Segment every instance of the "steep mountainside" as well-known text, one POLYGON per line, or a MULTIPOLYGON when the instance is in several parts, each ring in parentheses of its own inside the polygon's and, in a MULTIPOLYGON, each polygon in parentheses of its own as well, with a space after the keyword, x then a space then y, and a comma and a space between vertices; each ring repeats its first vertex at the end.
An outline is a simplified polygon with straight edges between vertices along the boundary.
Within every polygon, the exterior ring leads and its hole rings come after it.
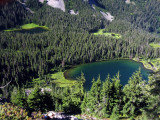
POLYGON ((0 2, 0 6, 4 6, 5 5, 13 2, 14 1, 16 0, 1 0, 0 2))
POLYGON ((99 3, 104 5, 105 6, 105 10, 110 12, 112 15, 116 17, 116 19, 123 19, 130 22, 135 26, 139 27, 150 32, 155 32, 159 33, 160 21, 159 16, 160 18, 160 12, 159 14, 160 8, 160 1, 158 0, 133 0, 129 1, 135 4, 126 4, 126 1, 124 0, 95 0, 99 3))
POLYGON ((16 1, 10 0, 11 1, 7 1, 3 2, 2 0, 1 5, 2 3, 4 4, 0 6, 0 30, 11 28, 18 26, 16 25, 21 25, 24 21, 28 13, 28 12, 24 7, 23 5, 16 1))
POLYGON ((158 12, 152 12, 160 9, 158 7, 159 1, 156 5, 152 4, 157 0, 153 0, 152 3, 148 0, 147 3, 148 9, 143 6, 145 3, 143 1, 139 2, 134 1, 136 4, 126 4, 126 2, 122 0, 97 0, 95 1, 91 0, 87 1, 81 0, 64 0, 65 4, 66 11, 65 12, 57 8, 54 8, 45 3, 40 3, 39 0, 25 0, 25 5, 35 12, 31 15, 21 3, 16 1, 5 6, 1 7, 1 13, 0 26, 1 30, 15 27, 20 28, 20 25, 27 23, 34 23, 40 26, 45 26, 49 27, 49 31, 44 33, 38 34, 34 33, 30 34, 24 34, 20 32, 7 32, 1 32, 1 55, 0 60, 2 61, 0 65, 2 69, 0 71, 1 78, 5 78, 8 82, 11 79, 15 79, 15 74, 18 81, 26 81, 30 80, 34 76, 42 76, 47 73, 53 67, 61 66, 61 61, 65 59, 66 64, 76 64, 88 62, 105 59, 116 58, 128 58, 137 57, 152 58, 156 58, 160 55, 160 51, 153 48, 149 45, 152 42, 159 42, 158 36, 150 33, 151 27, 158 28, 159 22, 152 22, 157 20, 148 18, 149 15, 154 18, 158 18, 158 12), (91 33, 103 28, 104 28, 106 32, 109 32, 109 34, 116 33, 120 34, 121 38, 117 39, 99 35, 100 36, 95 36, 91 33), (101 13, 110 15, 114 15, 114 20, 110 21, 105 19, 101 13), (37 59, 37 57, 41 57, 44 55, 48 57, 43 57, 44 61, 40 66, 35 66, 41 63, 41 59, 37 59), (78 11, 78 15, 71 15, 70 10, 78 11), (21 54, 20 56, 24 59, 28 59, 28 61, 19 61, 19 56, 16 54, 21 54), (18 64, 14 64, 12 59, 16 60, 18 64), (148 10, 148 15, 143 14, 148 10), (9 69, 10 68, 14 71, 18 72, 11 72, 9 69), (22 69, 24 65, 28 69, 22 69), (13 51, 12 55, 7 53, 13 51), (152 9, 152 7, 156 7, 156 9, 152 9), (76 47, 78 43, 80 47, 76 47), (18 42, 20 37, 21 42, 18 42), (24 51, 22 52, 15 52, 17 51, 24 51), (28 44, 31 42, 33 44, 28 44), (33 68, 33 63, 35 64, 33 68), (29 58, 26 56, 30 56, 29 58), (72 50, 68 49, 71 48, 72 50))
MULTIPOLYGON (((159 33, 160 31, 160 12, 159 14, 160 8, 160 1, 156 0, 144 0, 140 1, 136 0, 128 1, 130 3, 127 3, 127 0, 96 0, 90 0, 86 1, 80 0, 64 0, 64 5, 62 10, 66 13, 62 13, 62 12, 58 10, 58 14, 64 14, 70 13, 70 9, 74 14, 80 15, 76 17, 75 18, 82 21, 83 22, 85 18, 83 17, 89 17, 85 19, 93 19, 91 20, 98 19, 102 21, 103 21, 103 18, 106 18, 105 22, 106 24, 106 21, 119 20, 124 20, 131 23, 132 24, 136 27, 138 27, 146 31, 159 33), (79 18, 82 17, 81 19, 79 18)), ((24 22, 27 15, 27 11, 24 6, 17 2, 12 0, 7 0, 9 1, 1 1, 0 4, 2 4, 0 10, 1 23, 0 28, 2 29, 6 28, 15 27, 15 25, 19 25, 24 22), (4 4, 4 3, 8 3, 9 4, 4 4), (10 13, 8 14, 5 13, 10 13)), ((27 7, 36 12, 35 17, 39 14, 43 14, 46 9, 46 15, 50 15, 47 18, 54 16, 50 14, 53 12, 47 10, 49 9, 53 9, 45 5, 49 5, 56 8, 60 7, 60 3, 62 3, 62 1, 56 1, 52 3, 51 4, 52 0, 46 2, 37 0, 26 0, 25 3, 27 7), (42 11, 44 12, 42 13, 38 13, 42 11)), ((103 27, 102 26, 104 25, 100 25, 96 27, 95 28, 103 27)))
MULTIPOLYGON (((158 120, 153 118, 159 118, 159 104, 160 98, 159 93, 151 92, 160 88, 159 83, 159 72, 152 74, 147 82, 143 80, 140 69, 132 74, 128 82, 123 88, 120 82, 120 75, 119 73, 112 78, 108 75, 105 82, 101 82, 100 75, 97 80, 93 79, 91 88, 88 92, 84 90, 85 76, 83 73, 75 80, 69 80, 64 76, 64 72, 73 66, 81 64, 99 61, 118 59, 129 59, 141 62, 150 69, 160 71, 160 41, 159 37, 160 29, 160 0, 44 0, 20 0, 16 1, 6 0, 0 0, 0 103, 1 97, 9 99, 14 104, 27 109, 29 113, 41 110, 43 113, 50 110, 76 114, 78 113, 91 117, 103 118, 124 119, 133 119, 136 117, 143 120, 145 115, 150 113, 149 119, 158 120), (56 6, 61 6, 63 1, 63 9, 56 6), (46 88, 48 91, 44 92, 46 88)), ((20 119, 19 113, 10 111, 6 113, 0 110, 0 119, 13 119, 13 113, 20 119)), ((21 109, 20 113, 23 113, 23 109, 21 109)))

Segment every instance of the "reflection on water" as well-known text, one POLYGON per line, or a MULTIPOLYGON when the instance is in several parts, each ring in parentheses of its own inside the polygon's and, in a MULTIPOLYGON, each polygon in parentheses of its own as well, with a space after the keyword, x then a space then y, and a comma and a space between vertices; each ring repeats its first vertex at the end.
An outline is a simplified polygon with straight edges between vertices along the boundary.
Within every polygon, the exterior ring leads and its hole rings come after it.
POLYGON ((148 76, 151 71, 148 70, 144 68, 142 64, 131 60, 113 60, 111 61, 96 62, 94 63, 84 64, 77 66, 76 67, 71 69, 66 72, 65 73, 65 77, 68 79, 75 79, 82 74, 80 73, 83 72, 85 76, 86 80, 86 82, 84 86, 86 90, 89 90, 91 86, 91 82, 93 78, 97 79, 100 74, 100 76, 102 81, 105 81, 106 78, 109 73, 111 77, 115 76, 119 71, 120 75, 120 78, 122 86, 123 85, 127 84, 129 79, 133 73, 134 72, 140 69, 141 69, 142 76, 144 80, 148 80, 148 76))
POLYGON ((49 30, 39 27, 37 28, 29 29, 27 30, 23 29, 23 30, 16 31, 14 32, 25 33, 33 34, 36 33, 40 33, 48 31, 49 30))

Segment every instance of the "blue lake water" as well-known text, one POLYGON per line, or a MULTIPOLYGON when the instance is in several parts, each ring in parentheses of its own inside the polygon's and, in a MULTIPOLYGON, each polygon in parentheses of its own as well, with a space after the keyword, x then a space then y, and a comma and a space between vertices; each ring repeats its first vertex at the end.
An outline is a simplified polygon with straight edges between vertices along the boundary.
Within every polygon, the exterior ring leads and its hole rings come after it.
POLYGON ((120 78, 122 86, 123 85, 127 84, 129 79, 133 73, 134 72, 140 69, 141 69, 142 76, 144 80, 148 80, 149 73, 152 72, 149 70, 144 68, 142 64, 141 63, 130 60, 111 60, 109 61, 97 62, 86 64, 78 65, 71 69, 66 72, 65 73, 65 77, 68 79, 75 79, 82 74, 80 73, 83 72, 85 76, 86 80, 85 84, 84 86, 86 90, 89 90, 91 86, 91 82, 93 78, 97 79, 100 74, 101 81, 105 81, 105 80, 109 73, 111 77, 115 76, 119 71, 120 75, 120 78))

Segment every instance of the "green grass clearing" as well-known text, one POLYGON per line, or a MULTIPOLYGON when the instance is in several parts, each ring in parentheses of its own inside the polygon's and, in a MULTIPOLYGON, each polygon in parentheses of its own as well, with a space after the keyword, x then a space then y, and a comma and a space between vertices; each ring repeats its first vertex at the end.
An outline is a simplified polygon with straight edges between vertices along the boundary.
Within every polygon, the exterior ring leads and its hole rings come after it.
POLYGON ((32 80, 32 84, 38 84, 42 86, 48 86, 47 83, 47 81, 51 81, 48 83, 52 83, 57 85, 55 86, 62 87, 71 87, 76 85, 77 81, 78 80, 71 80, 65 79, 64 74, 64 72, 57 72, 53 74, 48 74, 47 77, 48 80, 45 80, 45 78, 37 78, 32 80))
POLYGON ((156 72, 156 71, 160 70, 160 58, 150 59, 141 59, 137 60, 135 57, 133 60, 140 62, 144 65, 145 68, 152 70, 156 72))
POLYGON ((109 33, 104 30, 106 29, 100 29, 95 33, 92 34, 97 35, 102 35, 114 38, 119 39, 122 37, 120 34, 113 33, 109 33))
POLYGON ((154 48, 160 48, 160 43, 150 43, 149 45, 154 48))
POLYGON ((57 86, 62 87, 70 87, 74 86, 77 82, 76 80, 69 80, 65 79, 64 74, 64 72, 58 72, 54 74, 51 74, 51 78, 56 80, 52 81, 54 84, 55 82, 57 86))
POLYGON ((15 31, 28 30, 30 30, 36 28, 41 28, 47 30, 49 30, 49 28, 45 26, 40 26, 34 23, 28 23, 30 24, 26 24, 19 27, 21 28, 14 28, 6 30, 3 30, 8 32, 15 31))
POLYGON ((30 29, 40 27, 39 25, 32 23, 30 24, 26 24, 21 26, 22 29, 30 29))

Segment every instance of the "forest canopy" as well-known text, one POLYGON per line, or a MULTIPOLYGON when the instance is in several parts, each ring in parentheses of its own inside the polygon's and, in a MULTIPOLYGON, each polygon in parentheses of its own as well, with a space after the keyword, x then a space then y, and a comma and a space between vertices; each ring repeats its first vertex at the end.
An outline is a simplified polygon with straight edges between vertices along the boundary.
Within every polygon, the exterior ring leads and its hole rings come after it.
POLYGON ((63 111, 70 113, 76 112, 91 115, 102 118, 110 118, 123 116, 124 117, 133 118, 141 115, 144 117, 158 119, 159 113, 159 106, 151 113, 155 105, 159 105, 159 72, 153 74, 147 83, 142 79, 140 71, 135 71, 129 80, 128 84, 123 87, 120 84, 119 74, 112 78, 108 76, 105 82, 101 82, 100 77, 95 80, 93 78, 92 88, 87 93, 84 89, 83 85, 85 81, 85 76, 82 74, 77 80, 77 85, 73 87, 58 88, 55 84, 50 84, 51 78, 49 73, 62 72, 74 65, 109 59, 133 59, 133 58, 145 60, 150 63, 154 60, 159 60, 160 56, 160 48, 154 45, 160 43, 159 35, 160 19, 160 1, 156 0, 131 0, 136 4, 126 4, 124 0, 95 0, 94 3, 97 8, 93 8, 89 1, 77 0, 64 0, 66 9, 66 13, 57 8, 53 8, 45 3, 41 3, 37 0, 27 0, 25 6, 18 1, 11 2, 0 7, 0 86, 3 86, 10 82, 8 86, 3 89, 0 89, 0 93, 3 97, 7 98, 13 103, 21 107, 27 107, 34 111, 40 110, 43 112, 48 110, 63 111), (39 86, 35 84, 30 84, 37 78, 44 81, 53 92, 40 93, 41 88, 47 86, 39 86), (34 25, 48 28, 45 31, 37 29, 26 31, 20 30, 26 25, 34 25), (102 15, 100 11, 111 13, 115 18, 112 22, 107 21, 102 15), (93 35, 101 29, 104 29, 105 34, 109 34, 119 35, 118 39, 116 37, 105 35, 93 35), (28 96, 25 95, 25 89, 31 88, 33 92, 28 96), (71 15, 69 11, 72 9, 78 11, 79 15, 71 15), (49 107, 49 104, 44 104, 47 98, 52 108, 49 107), (28 8, 34 11, 34 13, 29 12, 26 8, 28 8), (4 31, 9 29, 13 29, 10 31, 4 31), (134 90, 137 90, 134 95, 133 92, 134 90), (21 29, 16 31, 15 29, 21 29), (37 105, 42 104, 42 106, 37 105))

